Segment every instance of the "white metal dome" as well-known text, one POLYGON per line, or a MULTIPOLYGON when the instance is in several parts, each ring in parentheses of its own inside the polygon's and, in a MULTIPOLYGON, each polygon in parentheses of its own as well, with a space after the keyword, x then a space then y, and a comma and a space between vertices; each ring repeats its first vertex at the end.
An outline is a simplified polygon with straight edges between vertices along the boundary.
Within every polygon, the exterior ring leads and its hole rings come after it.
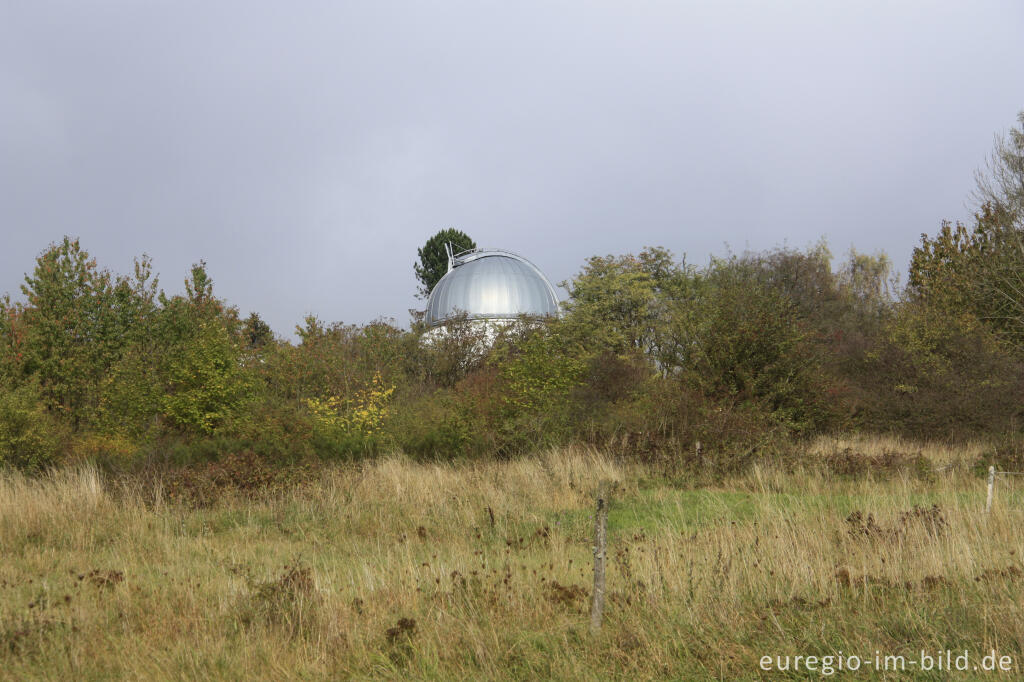
POLYGON ((464 312, 471 319, 495 320, 516 318, 523 315, 534 317, 555 316, 559 311, 559 301, 554 289, 539 269, 523 257, 507 251, 476 249, 449 258, 449 270, 435 286, 429 296, 424 322, 431 326, 436 326, 464 312))

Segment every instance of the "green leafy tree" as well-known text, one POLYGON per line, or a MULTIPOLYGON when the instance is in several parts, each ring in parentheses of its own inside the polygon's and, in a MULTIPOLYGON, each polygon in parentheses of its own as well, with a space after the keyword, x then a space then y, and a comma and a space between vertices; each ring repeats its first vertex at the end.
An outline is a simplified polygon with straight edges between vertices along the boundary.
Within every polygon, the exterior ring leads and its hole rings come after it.
POLYGON ((945 220, 934 238, 922 233, 920 245, 914 249, 911 259, 908 284, 911 295, 946 312, 968 312, 975 307, 984 267, 982 259, 988 240, 980 225, 971 230, 961 223, 952 224, 945 220))
POLYGON ((565 307, 569 313, 570 328, 581 340, 586 339, 590 347, 622 354, 645 349, 649 342, 651 327, 657 322, 656 283, 651 273, 643 268, 641 258, 629 254, 621 256, 595 256, 588 259, 582 271, 572 281, 561 283, 570 293, 565 307))
POLYGON ((607 349, 617 354, 623 354, 644 348, 651 324, 656 320, 654 283, 649 273, 643 271, 637 258, 632 255, 596 257, 588 259, 582 271, 569 284, 563 283, 570 295, 566 304, 571 328, 575 335, 595 349, 607 349))
POLYGON ((227 306, 213 295, 213 282, 207 273, 205 261, 192 266, 190 276, 186 281, 186 296, 162 297, 163 307, 157 320, 156 336, 164 345, 160 353, 159 375, 162 381, 163 393, 161 401, 162 412, 172 425, 187 431, 210 434, 255 398, 255 384, 243 364, 242 350, 245 343, 236 309, 227 306))
POLYGON ((702 295, 683 314, 674 318, 681 344, 690 350, 682 371, 687 380, 715 399, 742 403, 750 401, 760 404, 779 422, 793 429, 806 429, 819 419, 816 397, 819 393, 820 358, 807 323, 800 317, 797 305, 772 279, 763 259, 756 256, 734 257, 714 260, 704 274, 702 295))
POLYGON ((462 231, 453 228, 449 228, 440 231, 428 239, 422 248, 418 249, 419 262, 414 264, 414 270, 416 277, 420 284, 418 294, 424 298, 429 295, 436 283, 446 274, 448 266, 448 259, 445 244, 450 243, 454 253, 476 248, 476 243, 462 231))
POLYGON ((560 284, 568 290, 566 332, 584 347, 595 353, 610 353, 623 357, 637 353, 646 357, 667 375, 684 362, 689 349, 680 345, 680 339, 673 331, 673 318, 686 312, 700 295, 702 280, 693 267, 676 261, 669 250, 658 247, 647 247, 637 255, 591 257, 583 269, 572 281, 560 284))
POLYGON ((162 405, 165 387, 160 368, 165 346, 156 339, 137 340, 130 346, 120 360, 112 367, 100 386, 100 395, 96 426, 100 432, 122 436, 137 442, 160 435, 164 423, 162 405))
POLYGON ((240 365, 240 347, 224 324, 216 320, 200 320, 185 340, 171 349, 162 367, 166 388, 161 407, 171 423, 185 430, 203 433, 211 433, 253 399, 253 386, 247 374, 240 365))
POLYGON ((109 271, 100 269, 78 241, 65 237, 61 243, 52 245, 38 258, 33 274, 26 276, 22 290, 28 300, 20 314, 23 336, 18 341, 23 359, 22 370, 25 376, 38 381, 46 406, 65 414, 75 426, 92 415, 97 396, 95 390, 110 367, 118 360, 141 326, 141 321, 154 310, 156 280, 152 278, 148 259, 137 260, 134 277, 113 277, 109 271))
POLYGON ((199 434, 213 433, 255 399, 257 384, 245 364, 246 339, 236 310, 213 295, 213 284, 203 262, 192 266, 189 278, 185 282, 186 295, 169 297, 162 293, 158 296, 159 306, 145 321, 144 333, 139 334, 103 382, 101 422, 110 431, 137 438, 157 426, 156 436, 164 428, 199 434))
POLYGON ((502 416, 506 442, 514 449, 523 450, 555 444, 568 439, 572 426, 569 408, 571 392, 581 383, 587 364, 579 347, 558 333, 559 323, 554 321, 551 325, 527 331, 524 337, 504 348, 498 361, 499 375, 503 381, 502 416))
POLYGON ((936 237, 922 236, 921 244, 913 252, 908 281, 910 294, 917 300, 952 316, 970 315, 978 319, 1010 346, 1024 353, 1024 229, 1006 222, 1006 213, 986 204, 975 217, 975 224, 971 230, 959 223, 955 226, 945 222, 936 237))

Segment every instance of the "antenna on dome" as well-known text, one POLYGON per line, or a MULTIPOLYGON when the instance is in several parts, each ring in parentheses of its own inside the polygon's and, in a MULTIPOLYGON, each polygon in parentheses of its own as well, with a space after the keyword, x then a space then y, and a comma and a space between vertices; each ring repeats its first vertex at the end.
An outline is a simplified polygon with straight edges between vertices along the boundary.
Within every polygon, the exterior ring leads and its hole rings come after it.
POLYGON ((454 268, 454 259, 453 247, 450 241, 445 243, 445 248, 448 260, 448 273, 454 268))

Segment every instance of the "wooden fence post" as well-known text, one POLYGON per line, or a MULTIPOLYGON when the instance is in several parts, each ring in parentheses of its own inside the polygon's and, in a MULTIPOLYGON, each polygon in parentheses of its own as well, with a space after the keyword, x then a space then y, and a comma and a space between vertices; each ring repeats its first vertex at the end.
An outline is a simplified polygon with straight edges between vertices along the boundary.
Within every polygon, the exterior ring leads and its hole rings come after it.
POLYGON ((592 596, 592 602, 590 628, 592 633, 599 632, 601 625, 605 595, 605 571, 606 567, 608 499, 611 487, 608 481, 602 481, 599 486, 596 503, 594 548, 594 582, 592 596))
POLYGON ((990 513, 993 505, 994 490, 995 470, 995 466, 990 466, 988 471, 987 488, 987 497, 985 511, 986 513, 990 513))

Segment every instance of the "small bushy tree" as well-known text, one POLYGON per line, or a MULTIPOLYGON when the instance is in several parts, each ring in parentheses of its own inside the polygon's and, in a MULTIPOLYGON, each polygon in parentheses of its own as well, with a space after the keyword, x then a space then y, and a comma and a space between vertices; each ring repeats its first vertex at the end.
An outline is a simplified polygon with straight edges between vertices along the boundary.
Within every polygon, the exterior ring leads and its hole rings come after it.
POLYGON ((598 352, 607 351, 622 355, 640 351, 661 359, 672 352, 672 340, 665 334, 671 311, 679 301, 691 299, 694 294, 695 280, 692 269, 674 262, 671 252, 660 248, 646 248, 637 255, 593 257, 588 259, 582 271, 570 281, 561 283, 570 293, 565 309, 570 313, 565 331, 586 347, 598 352))
POLYGON ((154 307, 156 281, 152 278, 148 259, 137 260, 134 278, 114 278, 109 271, 101 269, 76 240, 65 237, 61 243, 52 245, 38 257, 34 272, 26 277, 22 290, 27 300, 19 315, 24 318, 23 336, 19 341, 23 374, 38 382, 47 406, 64 414, 76 425, 92 416, 98 397, 95 390, 108 370, 120 357, 154 307))
POLYGON ((986 206, 975 217, 974 228, 968 229, 965 225, 944 223, 934 238, 922 234, 921 243, 913 252, 908 283, 910 294, 919 301, 952 315, 970 314, 974 316, 1019 353, 1024 353, 1024 230, 1006 223, 1002 215, 990 206, 986 206))
POLYGON ((549 326, 530 329, 513 347, 507 347, 498 362, 502 393, 502 419, 507 441, 516 449, 521 450, 551 445, 570 440, 572 427, 570 409, 572 392, 581 382, 586 366, 581 348, 559 335, 557 322, 549 326))
POLYGON ((37 387, 29 383, 14 389, 0 385, 0 467, 9 466, 26 471, 36 471, 58 463, 62 439, 61 426, 46 410, 37 387))

